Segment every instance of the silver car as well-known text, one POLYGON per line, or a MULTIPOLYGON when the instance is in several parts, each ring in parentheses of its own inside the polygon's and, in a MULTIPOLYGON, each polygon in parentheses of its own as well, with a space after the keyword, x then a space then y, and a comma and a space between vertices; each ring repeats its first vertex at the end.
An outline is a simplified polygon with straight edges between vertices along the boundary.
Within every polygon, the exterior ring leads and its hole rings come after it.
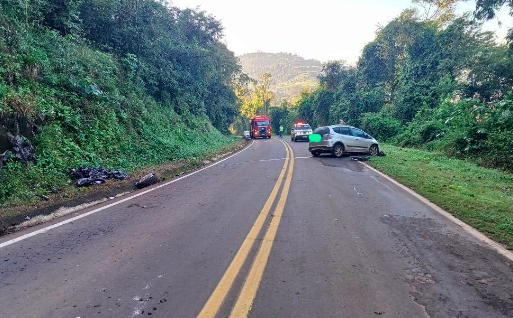
POLYGON ((295 124, 291 131, 291 141, 295 142, 299 140, 303 140, 308 141, 308 136, 312 133, 312 129, 310 125, 305 123, 306 124, 295 124))
POLYGON ((322 136, 322 140, 318 142, 309 141, 309 151, 316 157, 323 153, 330 153, 334 156, 339 158, 345 153, 368 153, 371 155, 379 155, 379 146, 377 141, 367 133, 355 127, 344 125, 334 125, 332 126, 326 126, 315 129, 314 134, 319 134, 322 136))

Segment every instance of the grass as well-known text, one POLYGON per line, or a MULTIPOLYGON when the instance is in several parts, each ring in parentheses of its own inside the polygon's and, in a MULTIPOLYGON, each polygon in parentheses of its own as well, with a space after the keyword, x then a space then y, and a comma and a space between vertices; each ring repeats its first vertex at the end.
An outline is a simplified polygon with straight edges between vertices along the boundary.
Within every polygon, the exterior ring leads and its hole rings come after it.
POLYGON ((513 249, 513 174, 498 170, 481 167, 473 163, 462 160, 447 157, 443 153, 386 145, 380 146, 388 156, 382 157, 373 157, 369 164, 375 168, 389 175, 417 192, 455 216, 497 241, 506 245, 509 249, 513 249))

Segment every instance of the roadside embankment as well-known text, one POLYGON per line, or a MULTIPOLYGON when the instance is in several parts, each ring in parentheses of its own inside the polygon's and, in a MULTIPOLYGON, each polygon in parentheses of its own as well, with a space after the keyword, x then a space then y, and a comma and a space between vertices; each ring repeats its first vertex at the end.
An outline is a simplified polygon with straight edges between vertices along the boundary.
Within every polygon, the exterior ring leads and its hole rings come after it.
POLYGON ((401 183, 409 187, 456 217, 497 241, 506 245, 509 249, 513 249, 513 174, 498 170, 481 167, 473 163, 462 160, 447 157, 441 153, 408 148, 402 148, 389 145, 381 145, 387 156, 385 157, 373 157, 369 164, 373 167, 392 177, 401 183))
POLYGON ((192 158, 172 161, 156 165, 150 165, 131 171, 130 178, 121 181, 109 180, 102 184, 85 187, 77 187, 73 184, 64 187, 54 194, 49 194, 50 201, 38 201, 27 203, 14 204, 9 206, 5 206, 0 209, 0 236, 15 231, 20 228, 36 225, 77 211, 115 198, 135 190, 134 183, 142 177, 151 172, 155 173, 164 181, 192 171, 209 164, 240 150, 247 145, 247 140, 232 139, 232 141, 221 146, 216 150, 192 158))

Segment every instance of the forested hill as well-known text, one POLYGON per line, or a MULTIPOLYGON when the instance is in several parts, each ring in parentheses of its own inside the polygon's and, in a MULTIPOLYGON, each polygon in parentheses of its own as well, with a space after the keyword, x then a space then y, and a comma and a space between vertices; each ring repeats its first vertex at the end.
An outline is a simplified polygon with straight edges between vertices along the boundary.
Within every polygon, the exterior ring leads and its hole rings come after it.
POLYGON ((259 52, 245 54, 239 57, 244 72, 254 79, 259 79, 265 73, 271 74, 272 78, 271 90, 275 93, 275 104, 278 104, 285 100, 289 100, 298 95, 302 89, 310 90, 316 88, 318 84, 317 78, 322 68, 322 63, 316 60, 310 59, 305 59, 297 55, 286 53, 268 53, 259 52))
POLYGON ((99 165, 129 170, 169 160, 194 157, 218 148, 234 139, 223 135, 239 111, 236 96, 231 87, 231 82, 239 72, 238 61, 222 42, 222 25, 205 12, 164 6, 159 0, 63 0, 59 1, 49 0, 28 1, 22 0, 0 0, 0 206, 44 194, 67 183, 70 169, 84 165, 99 165), (32 155, 18 159, 13 153, 13 135, 32 143, 34 150, 32 155))

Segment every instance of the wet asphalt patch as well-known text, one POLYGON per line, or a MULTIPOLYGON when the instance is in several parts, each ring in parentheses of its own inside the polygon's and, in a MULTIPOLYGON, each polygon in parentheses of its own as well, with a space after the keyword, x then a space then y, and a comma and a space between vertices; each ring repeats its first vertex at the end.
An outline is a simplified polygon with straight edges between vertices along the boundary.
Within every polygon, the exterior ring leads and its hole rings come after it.
POLYGON ((513 310, 513 264, 493 250, 478 244, 448 230, 441 224, 429 218, 420 218, 388 215, 381 218, 381 221, 389 226, 391 235, 397 242, 396 250, 399 255, 408 259, 410 266, 404 269, 404 278, 412 287, 411 295, 416 302, 424 306, 431 317, 489 317, 511 317, 513 310))

